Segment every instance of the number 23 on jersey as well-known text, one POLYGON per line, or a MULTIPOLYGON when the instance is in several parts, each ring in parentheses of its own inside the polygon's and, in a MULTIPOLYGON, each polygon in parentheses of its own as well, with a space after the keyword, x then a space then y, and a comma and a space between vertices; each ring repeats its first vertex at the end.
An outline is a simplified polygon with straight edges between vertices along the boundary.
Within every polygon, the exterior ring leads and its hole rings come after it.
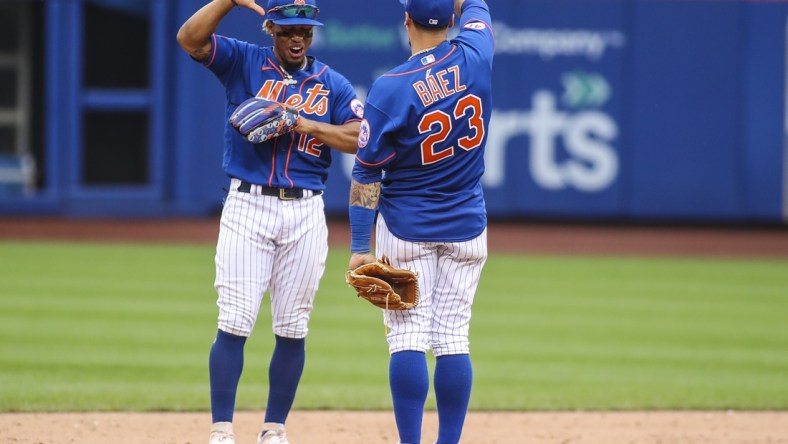
POLYGON ((482 103, 480 98, 471 94, 463 97, 458 100, 451 115, 441 110, 435 110, 424 115, 419 123, 418 127, 420 134, 428 134, 421 143, 422 164, 425 165, 434 163, 454 155, 455 147, 452 145, 442 148, 440 146, 452 132, 455 124, 459 122, 461 118, 466 117, 470 131, 469 135, 458 138, 457 143, 464 151, 469 151, 481 145, 484 138, 484 128, 482 116, 482 103))

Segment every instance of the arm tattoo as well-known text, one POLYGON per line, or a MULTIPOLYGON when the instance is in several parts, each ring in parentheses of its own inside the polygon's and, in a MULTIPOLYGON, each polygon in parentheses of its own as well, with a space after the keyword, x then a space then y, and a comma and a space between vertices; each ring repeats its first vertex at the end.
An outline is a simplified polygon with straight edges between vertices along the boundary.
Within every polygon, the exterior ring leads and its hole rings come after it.
POLYGON ((374 210, 377 209, 380 194, 381 182, 375 182, 367 184, 362 184, 354 180, 352 180, 351 184, 349 205, 354 206, 358 206, 374 210))

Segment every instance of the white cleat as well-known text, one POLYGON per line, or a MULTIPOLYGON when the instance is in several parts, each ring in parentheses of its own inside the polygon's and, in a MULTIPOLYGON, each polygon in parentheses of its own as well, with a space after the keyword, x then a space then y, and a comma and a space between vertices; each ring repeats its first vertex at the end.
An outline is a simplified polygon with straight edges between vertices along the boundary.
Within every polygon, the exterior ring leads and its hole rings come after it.
POLYGON ((209 444, 235 444, 234 436, 233 427, 231 422, 218 422, 212 424, 211 429, 209 440, 209 444))
POLYGON ((264 423, 262 429, 257 439, 258 444, 289 444, 286 435, 284 425, 277 423, 264 423))

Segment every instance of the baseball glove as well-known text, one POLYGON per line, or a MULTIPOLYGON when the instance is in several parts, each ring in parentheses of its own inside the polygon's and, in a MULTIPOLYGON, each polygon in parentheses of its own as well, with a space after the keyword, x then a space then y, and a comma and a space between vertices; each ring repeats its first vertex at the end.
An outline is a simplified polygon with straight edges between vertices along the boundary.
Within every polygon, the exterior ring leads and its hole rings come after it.
POLYGON ((383 257, 374 262, 360 266, 346 273, 346 282, 357 292, 357 296, 367 300, 377 307, 389 310, 406 310, 415 307, 419 301, 418 275, 410 270, 393 267, 387 257, 383 257))
POLYGON ((253 97, 240 104, 229 120, 230 124, 240 132, 250 143, 261 143, 294 130, 298 124, 299 115, 298 111, 281 103, 257 97, 253 97))

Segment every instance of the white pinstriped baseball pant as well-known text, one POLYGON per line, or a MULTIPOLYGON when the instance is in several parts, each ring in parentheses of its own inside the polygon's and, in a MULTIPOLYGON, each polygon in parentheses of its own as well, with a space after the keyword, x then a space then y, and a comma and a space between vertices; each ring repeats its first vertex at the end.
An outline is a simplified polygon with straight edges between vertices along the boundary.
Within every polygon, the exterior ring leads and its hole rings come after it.
POLYGON ((410 269, 419 274, 420 301, 416 308, 407 311, 383 310, 384 321, 390 330, 387 336, 390 354, 406 350, 425 351, 432 350, 434 356, 469 353, 469 331, 472 306, 482 270, 487 257, 487 229, 474 239, 461 242, 410 242, 398 238, 391 233, 382 217, 378 217, 376 228, 376 257, 388 256, 394 266, 410 269))
POLYGON ((254 328, 264 294, 268 291, 271 299, 272 329, 276 335, 291 338, 304 338, 308 332, 308 324, 319 282, 325 269, 328 248, 327 239, 328 235, 322 195, 317 195, 295 200, 281 200, 277 197, 256 194, 257 188, 253 186, 250 193, 237 192, 239 181, 233 178, 222 212, 215 260, 216 268, 215 287, 218 293, 217 304, 219 308, 218 328, 228 333, 248 337, 254 328))

